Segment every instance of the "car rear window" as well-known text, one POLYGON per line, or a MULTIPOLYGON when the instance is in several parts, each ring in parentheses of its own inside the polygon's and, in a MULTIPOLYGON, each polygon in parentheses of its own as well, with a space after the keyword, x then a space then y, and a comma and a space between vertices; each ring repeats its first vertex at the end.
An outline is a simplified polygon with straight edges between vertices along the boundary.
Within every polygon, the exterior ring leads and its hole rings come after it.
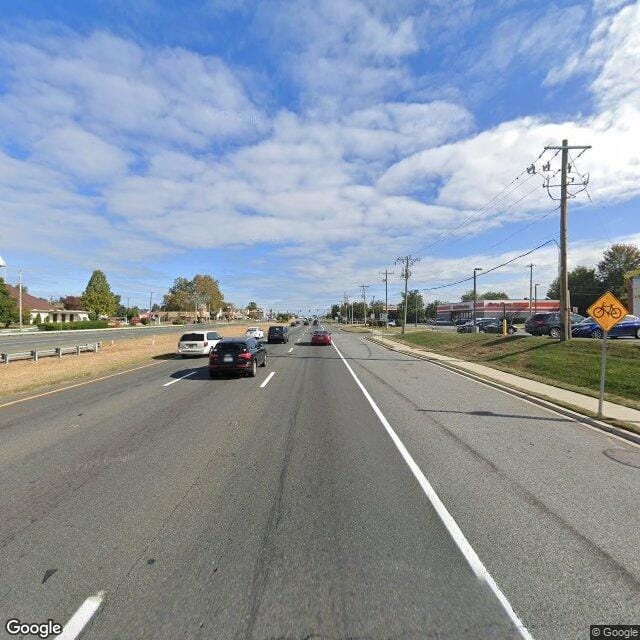
POLYGON ((533 320, 541 320, 547 317, 548 314, 542 313, 537 313, 539 314, 535 314, 530 318, 533 320))
POLYGON ((218 332, 210 332, 208 333, 207 334, 207 339, 210 340, 219 340, 220 338, 219 334, 216 333, 218 332))
POLYGON ((269 327, 269 333, 282 333, 284 328, 285 327, 275 326, 273 327, 269 327))
POLYGON ((204 333, 186 333, 180 338, 180 342, 201 342, 205 341, 204 333))
POLYGON ((232 342, 224 343, 226 342, 221 342, 216 345, 215 350, 216 352, 227 353, 240 353, 246 350, 246 343, 240 342, 232 342))

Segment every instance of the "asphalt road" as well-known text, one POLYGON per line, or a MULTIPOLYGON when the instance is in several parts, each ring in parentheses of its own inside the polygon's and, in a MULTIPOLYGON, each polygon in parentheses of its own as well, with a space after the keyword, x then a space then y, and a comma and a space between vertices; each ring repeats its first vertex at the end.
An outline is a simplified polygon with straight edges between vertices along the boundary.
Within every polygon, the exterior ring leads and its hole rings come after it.
POLYGON ((616 460, 640 464, 640 448, 428 363, 395 353, 364 341, 361 335, 334 332, 336 347, 310 347, 308 327, 292 329, 289 345, 269 345, 269 362, 254 378, 209 380, 205 360, 168 360, 146 368, 0 408, 0 611, 4 620, 66 622, 88 612, 82 638, 331 639, 361 638, 510 639, 529 637, 548 640, 588 639, 590 623, 640 623, 640 554, 636 551, 640 519, 640 468, 616 460), (101 607, 94 613, 89 598, 96 595, 101 607))
POLYGON ((208 328, 218 330, 222 333, 228 323, 217 323, 219 324, 146 327, 135 327, 101 330, 38 332, 26 334, 0 335, 0 353, 17 353, 37 349, 47 349, 60 346, 64 347, 110 340, 117 340, 138 338, 153 334, 174 333, 182 333, 189 330, 208 328))

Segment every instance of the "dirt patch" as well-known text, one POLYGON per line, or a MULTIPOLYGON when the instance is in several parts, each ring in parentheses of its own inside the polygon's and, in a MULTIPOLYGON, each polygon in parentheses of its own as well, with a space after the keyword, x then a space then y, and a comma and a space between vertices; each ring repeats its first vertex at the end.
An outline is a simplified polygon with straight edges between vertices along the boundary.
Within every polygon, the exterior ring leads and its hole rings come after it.
MULTIPOLYGON (((147 335, 143 338, 111 340, 106 332, 99 353, 83 353, 79 355, 66 355, 59 359, 55 357, 46 358, 36 361, 21 361, 11 362, 7 365, 0 365, 0 398, 21 392, 90 376, 99 375, 154 362, 163 357, 169 358, 175 356, 180 333, 171 334, 147 335)), ((214 328, 225 337, 236 337, 244 335, 247 326, 259 326, 266 331, 268 324, 232 325, 214 328)))

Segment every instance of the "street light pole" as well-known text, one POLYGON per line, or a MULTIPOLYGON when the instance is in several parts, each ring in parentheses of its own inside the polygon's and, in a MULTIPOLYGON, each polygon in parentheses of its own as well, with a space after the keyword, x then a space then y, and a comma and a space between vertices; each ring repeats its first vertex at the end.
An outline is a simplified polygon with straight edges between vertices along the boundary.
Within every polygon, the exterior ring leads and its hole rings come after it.
POLYGON ((473 330, 474 334, 478 332, 477 325, 477 312, 476 308, 477 296, 477 272, 483 270, 483 268, 479 268, 475 267, 473 271, 473 330))

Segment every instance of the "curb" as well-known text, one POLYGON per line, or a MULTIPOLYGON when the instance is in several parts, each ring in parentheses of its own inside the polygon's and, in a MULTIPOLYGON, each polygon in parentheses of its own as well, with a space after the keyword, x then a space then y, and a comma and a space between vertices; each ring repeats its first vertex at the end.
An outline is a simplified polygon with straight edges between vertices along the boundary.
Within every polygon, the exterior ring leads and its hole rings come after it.
POLYGON ((424 355, 410 353, 386 344, 372 337, 367 337, 366 339, 389 350, 430 362, 430 363, 459 374, 509 394, 520 398, 576 421, 616 436, 640 446, 640 435, 616 426, 611 425, 574 410, 566 408, 551 401, 518 389, 514 387, 488 379, 451 364, 436 360, 424 355))

